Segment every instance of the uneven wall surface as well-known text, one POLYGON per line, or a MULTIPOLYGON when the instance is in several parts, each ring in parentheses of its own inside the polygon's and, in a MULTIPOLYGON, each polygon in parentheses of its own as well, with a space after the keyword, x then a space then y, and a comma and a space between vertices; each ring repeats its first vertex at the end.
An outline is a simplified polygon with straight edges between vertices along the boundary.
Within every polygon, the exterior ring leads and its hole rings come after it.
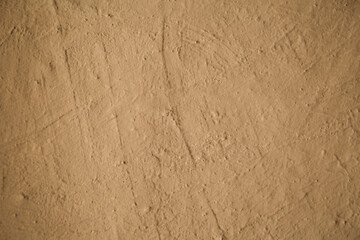
POLYGON ((238 0, 120 0, 28 0, 0 0, 0 130, 1 188, 0 239, 267 239, 360 239, 360 2, 355 0, 238 0))

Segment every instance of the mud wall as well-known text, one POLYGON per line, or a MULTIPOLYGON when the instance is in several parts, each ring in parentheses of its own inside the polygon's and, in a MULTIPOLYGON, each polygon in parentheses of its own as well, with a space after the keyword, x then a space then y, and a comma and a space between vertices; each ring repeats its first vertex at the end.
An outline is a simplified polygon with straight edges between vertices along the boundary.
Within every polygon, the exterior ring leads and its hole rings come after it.
POLYGON ((0 229, 1 239, 328 239, 360 239, 360 165, 360 104, 359 56, 360 44, 360 3, 355 0, 274 1, 262 0, 229 1, 225 0, 104 1, 90 0, 39 0, 23 1, 1 0, 0 5, 0 118, 1 200, 0 229))

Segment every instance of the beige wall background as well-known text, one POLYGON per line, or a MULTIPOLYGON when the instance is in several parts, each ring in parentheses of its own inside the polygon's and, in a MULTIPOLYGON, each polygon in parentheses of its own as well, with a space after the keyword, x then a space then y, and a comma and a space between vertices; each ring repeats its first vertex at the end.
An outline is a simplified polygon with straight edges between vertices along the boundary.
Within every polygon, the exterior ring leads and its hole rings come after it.
POLYGON ((120 1, 80 0, 38 0, 22 1, 0 0, 0 126, 1 192, 0 239, 270 239, 360 239, 360 122, 359 118, 360 104, 359 54, 360 46, 360 2, 355 0, 270 1, 266 0, 163 0, 120 1))

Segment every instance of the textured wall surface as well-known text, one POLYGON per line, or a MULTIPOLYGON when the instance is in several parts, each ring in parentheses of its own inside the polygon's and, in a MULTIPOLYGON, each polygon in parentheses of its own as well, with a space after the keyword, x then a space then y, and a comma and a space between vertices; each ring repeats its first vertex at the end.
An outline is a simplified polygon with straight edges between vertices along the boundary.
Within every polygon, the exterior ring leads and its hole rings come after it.
POLYGON ((0 239, 162 239, 324 239, 329 240, 360 239, 360 2, 356 0, 162 0, 0 0, 0 7, 0 188, 1 192, 0 239))

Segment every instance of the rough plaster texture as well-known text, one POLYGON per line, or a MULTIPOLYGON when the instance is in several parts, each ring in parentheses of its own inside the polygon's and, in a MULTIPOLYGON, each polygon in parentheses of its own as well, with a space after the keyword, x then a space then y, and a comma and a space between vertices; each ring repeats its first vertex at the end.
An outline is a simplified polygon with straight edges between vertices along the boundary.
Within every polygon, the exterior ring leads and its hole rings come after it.
POLYGON ((103 1, 97 0, 0 0, 0 135, 1 183, 0 239, 282 239, 360 239, 360 65, 360 2, 355 0, 241 0, 140 0, 103 1))

